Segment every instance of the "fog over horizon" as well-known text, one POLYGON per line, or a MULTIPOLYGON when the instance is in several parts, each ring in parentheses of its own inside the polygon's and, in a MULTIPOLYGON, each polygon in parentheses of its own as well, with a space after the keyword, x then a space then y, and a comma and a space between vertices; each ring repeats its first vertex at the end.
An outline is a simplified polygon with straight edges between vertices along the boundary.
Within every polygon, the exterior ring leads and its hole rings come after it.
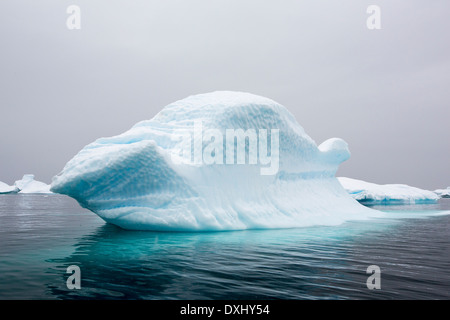
POLYGON ((2 1, 0 5, 0 108, 0 181, 11 184, 27 173, 35 173, 36 179, 48 183, 78 151, 98 138, 121 134, 139 121, 152 118, 167 104, 194 94, 222 90, 243 91, 267 97, 284 105, 296 118, 305 131, 318 145, 329 138, 340 137, 349 144, 351 158, 341 165, 337 175, 383 184, 400 183, 432 190, 450 186, 450 41, 448 37, 450 2, 443 0, 428 2, 416 0, 352 0, 339 3, 335 1, 293 0, 282 1, 230 0, 108 1, 104 0, 38 1, 2 1), (369 30, 366 25, 368 5, 378 5, 381 9, 381 30, 369 30), (68 30, 66 8, 75 4, 81 8, 81 30, 68 30))

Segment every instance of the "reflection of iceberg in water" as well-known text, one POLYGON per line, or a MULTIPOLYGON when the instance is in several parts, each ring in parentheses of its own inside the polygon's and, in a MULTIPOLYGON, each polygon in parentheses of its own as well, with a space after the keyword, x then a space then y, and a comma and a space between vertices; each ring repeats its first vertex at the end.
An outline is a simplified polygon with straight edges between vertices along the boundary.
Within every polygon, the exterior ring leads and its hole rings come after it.
POLYGON ((355 244, 364 236, 385 231, 395 226, 393 221, 379 223, 355 222, 336 227, 315 227, 291 229, 193 233, 130 232, 108 224, 101 226, 93 233, 83 237, 74 245, 75 251, 65 258, 49 260, 55 267, 47 272, 60 275, 60 279, 46 285, 52 296, 64 299, 197 299, 276 299, 283 298, 288 299, 309 298, 314 295, 330 297, 339 297, 337 287, 355 287, 355 283, 365 283, 364 265, 371 262, 366 258, 352 257, 355 244), (65 270, 70 264, 81 267, 81 290, 68 290, 65 286, 66 275, 65 270))
POLYGON ((437 246, 430 245, 427 236, 430 230, 435 230, 438 211, 403 211, 399 210, 369 221, 355 221, 332 227, 322 226, 304 228, 269 230, 251 230, 228 232, 183 233, 136 231, 130 232, 109 224, 98 227, 93 233, 83 236, 73 246, 73 252, 67 255, 60 253, 63 258, 47 260, 53 266, 46 272, 55 275, 47 287, 50 296, 65 299, 257 299, 366 298, 373 299, 373 293, 365 287, 367 266, 377 263, 383 270, 383 289, 379 296, 384 298, 442 296, 448 283, 433 281, 433 271, 448 270, 448 258, 441 255, 435 248, 443 248, 439 241, 449 241, 444 227, 435 236, 437 246), (65 285, 68 275, 64 272, 69 265, 78 265, 81 269, 81 290, 68 290, 65 285), (415 279, 427 279, 427 286, 415 279), (422 259, 416 259, 419 251, 422 259))
MULTIPOLYGON (((215 92, 207 94, 192 96, 168 105, 151 120, 140 122, 128 131, 118 136, 98 139, 79 152, 52 181, 52 191, 72 196, 83 206, 96 213, 105 220, 126 229, 149 230, 192 231, 287 228, 317 225, 337 225, 347 220, 364 218, 377 213, 360 205, 347 194, 334 176, 339 164, 350 156, 347 145, 343 140, 335 138, 327 140, 319 146, 309 137, 286 108, 269 99, 245 93, 231 92, 215 92), (172 161, 186 147, 175 137, 192 133, 194 149, 188 148, 191 158, 199 160, 195 150, 198 145, 194 124, 202 123, 202 137, 213 131, 225 137, 227 130, 254 130, 258 132, 269 132, 279 130, 278 150, 271 144, 265 150, 278 161, 276 167, 278 171, 273 175, 260 175, 264 164, 260 147, 256 164, 228 165, 219 157, 219 163, 211 164, 195 161, 191 163, 172 161)), ((233 139, 233 147, 226 151, 226 143, 216 145, 214 157, 221 151, 223 156, 236 146, 233 139)), ((205 152, 215 139, 200 143, 204 158, 205 152)))

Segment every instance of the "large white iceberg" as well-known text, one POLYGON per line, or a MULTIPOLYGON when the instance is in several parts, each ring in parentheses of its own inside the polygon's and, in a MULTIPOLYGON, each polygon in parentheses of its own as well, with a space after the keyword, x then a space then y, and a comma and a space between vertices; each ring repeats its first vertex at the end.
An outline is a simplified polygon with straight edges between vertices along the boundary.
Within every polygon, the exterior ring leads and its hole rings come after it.
POLYGON ((339 181, 342 185, 353 198, 361 203, 370 205, 379 204, 413 204, 436 203, 439 198, 434 192, 417 188, 402 184, 392 184, 380 185, 359 180, 343 177, 338 177, 339 181))
POLYGON ((152 119, 138 123, 125 133, 109 138, 101 138, 88 145, 66 164, 61 173, 53 178, 51 190, 74 198, 84 207, 94 212, 106 221, 127 229, 141 230, 176 231, 234 230, 266 228, 286 228, 315 225, 335 225, 351 219, 363 219, 379 213, 361 205, 347 194, 335 177, 338 165, 350 156, 347 145, 343 140, 335 138, 327 140, 318 147, 297 122, 293 115, 283 106, 267 98, 241 92, 213 92, 189 97, 168 105, 152 119), (255 145, 251 145, 250 138, 245 146, 245 163, 239 165, 238 138, 227 148, 229 130, 236 132, 255 132, 260 134, 256 152, 255 145), (192 137, 192 144, 186 144, 185 136, 192 137))
POLYGON ((48 185, 43 182, 38 181, 34 180, 34 175, 32 174, 25 174, 22 179, 15 182, 15 186, 19 191, 20 189, 19 193, 51 193, 50 189, 50 185, 48 185))
POLYGON ((19 192, 19 190, 15 185, 11 186, 5 183, 0 181, 0 194, 6 194, 15 193, 19 192))

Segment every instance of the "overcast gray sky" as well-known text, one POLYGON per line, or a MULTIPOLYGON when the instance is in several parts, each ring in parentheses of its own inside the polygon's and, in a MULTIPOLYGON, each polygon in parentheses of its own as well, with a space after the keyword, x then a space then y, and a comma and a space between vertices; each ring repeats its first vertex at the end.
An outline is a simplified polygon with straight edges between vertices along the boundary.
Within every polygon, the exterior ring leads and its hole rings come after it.
POLYGON ((287 107, 317 144, 331 137, 339 137, 348 141, 352 155, 337 174, 378 183, 403 183, 431 189, 450 186, 450 36, 450 2, 446 0, 345 0, 307 0, 198 0, 118 1, 106 0, 38 1, 2 0, 0 5, 0 181, 11 184, 25 173, 34 173, 38 179, 48 183, 83 146, 100 137, 116 135, 128 129, 138 121, 151 118, 167 104, 192 94, 221 90, 245 91, 271 98, 287 107), (66 8, 73 3, 81 8, 81 30, 68 30, 66 8), (381 7, 381 30, 369 30, 366 25, 368 7, 372 3, 381 7))

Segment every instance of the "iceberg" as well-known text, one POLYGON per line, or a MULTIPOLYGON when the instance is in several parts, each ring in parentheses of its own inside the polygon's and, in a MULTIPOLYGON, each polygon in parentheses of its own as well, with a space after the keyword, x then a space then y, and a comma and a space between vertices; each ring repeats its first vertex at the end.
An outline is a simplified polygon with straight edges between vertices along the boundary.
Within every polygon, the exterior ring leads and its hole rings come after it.
POLYGON ((346 177, 338 177, 338 179, 341 184, 353 198, 363 204, 369 205, 384 204, 415 204, 436 203, 439 198, 434 192, 417 188, 402 184, 392 184, 380 185, 346 177))
POLYGON ((19 191, 19 193, 51 193, 50 189, 50 185, 48 185, 42 182, 34 180, 34 175, 32 174, 25 174, 21 180, 16 181, 14 185, 19 191))
POLYGON ((447 187, 447 189, 437 189, 433 192, 435 193, 441 198, 450 198, 450 187, 447 187))
POLYGON ((11 186, 5 183, 0 181, 0 194, 6 194, 15 193, 19 192, 19 189, 15 186, 11 186))
POLYGON ((117 136, 101 138, 86 146, 67 163, 60 174, 52 178, 51 191, 70 196, 106 221, 125 229, 163 231, 212 231, 300 227, 315 225, 336 225, 348 220, 363 219, 379 214, 378 211, 362 206, 347 193, 335 177, 339 164, 350 157, 347 143, 339 138, 332 138, 317 146, 285 107, 267 98, 243 92, 220 91, 191 96, 167 105, 152 119, 139 122, 129 130, 117 136))

